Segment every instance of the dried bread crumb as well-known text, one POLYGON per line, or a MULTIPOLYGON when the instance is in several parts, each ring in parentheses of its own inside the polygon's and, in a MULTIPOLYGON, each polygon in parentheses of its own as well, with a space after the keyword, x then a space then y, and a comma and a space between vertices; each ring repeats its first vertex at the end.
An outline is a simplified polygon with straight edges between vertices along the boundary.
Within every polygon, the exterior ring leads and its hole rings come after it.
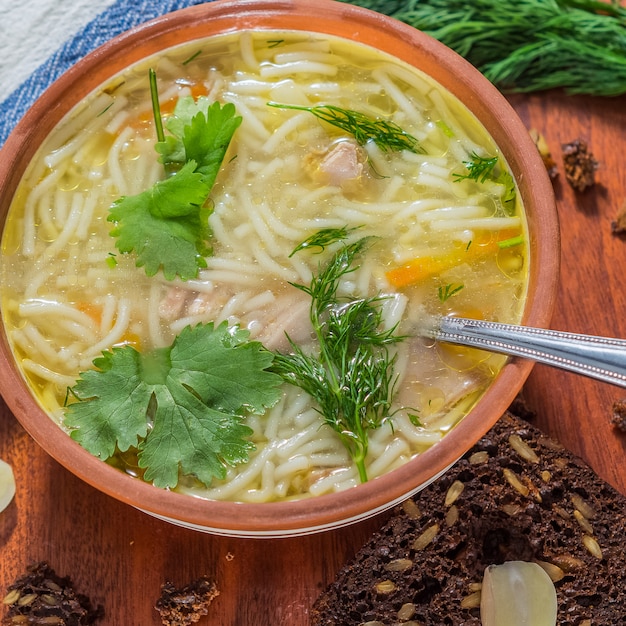
POLYGON ((166 581, 161 588, 161 595, 154 606, 159 613, 163 626, 186 626, 196 623, 204 616, 208 614, 208 607, 219 594, 216 584, 206 577, 202 577, 181 588, 176 588, 173 583, 166 581))
POLYGON ((586 142, 580 139, 576 139, 573 141, 562 145, 563 160, 566 179, 572 188, 577 191, 581 192, 595 184, 595 173, 599 166, 598 162, 590 151, 586 142))
POLYGON ((100 606, 93 608, 89 599, 84 595, 75 593, 70 577, 59 577, 47 562, 43 561, 29 566, 26 573, 9 586, 3 600, 3 605, 8 608, 8 612, 3 618, 1 624, 5 626, 50 624, 56 626, 83 626, 95 624, 104 616, 104 609, 100 606))
POLYGON ((626 231, 626 199, 622 204, 622 205, 615 219, 611 223, 611 232, 616 235, 623 235, 626 231))
POLYGON ((611 423, 619 430, 626 433, 626 399, 622 399, 614 402, 613 405, 613 412, 611 418, 611 423))

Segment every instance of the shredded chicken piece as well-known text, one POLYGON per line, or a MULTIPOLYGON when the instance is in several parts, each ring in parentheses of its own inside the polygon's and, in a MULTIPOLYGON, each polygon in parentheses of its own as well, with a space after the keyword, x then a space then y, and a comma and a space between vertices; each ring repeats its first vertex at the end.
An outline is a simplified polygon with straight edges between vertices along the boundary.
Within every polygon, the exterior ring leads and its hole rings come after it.
POLYGON ((217 317, 219 312, 233 295, 233 290, 221 287, 215 289, 210 293, 200 293, 196 294, 188 305, 186 311, 186 315, 196 316, 201 315, 207 317, 217 317))
POLYGON ((309 315, 310 301, 303 299, 295 299, 286 305, 283 299, 278 300, 275 306, 268 311, 266 318, 270 318, 262 330, 255 338, 263 344, 269 350, 285 352, 290 349, 289 338, 297 344, 305 343, 311 339, 312 333, 312 328, 309 315))
POLYGON ((475 368, 463 386, 459 388, 458 383, 458 372, 451 368, 443 366, 441 357, 434 347, 425 350, 420 339, 408 339, 415 344, 409 347, 410 354, 419 354, 418 358, 411 359, 407 364, 404 381, 398 388, 397 403, 417 411, 421 421, 427 426, 432 425, 452 407, 464 397, 484 386, 489 381, 481 368, 475 368), (416 407, 414 393, 418 391, 419 403, 416 407))
POLYGON ((178 287, 170 287, 163 298, 159 303, 159 314, 160 318, 166 321, 171 322, 182 317, 202 315, 207 316, 212 314, 216 316, 221 309, 232 295, 232 291, 224 289, 215 289, 208 293, 203 292, 201 293, 178 287))
POLYGON ((350 141, 341 141, 336 143, 324 152, 311 154, 304 165, 308 165, 311 176, 320 182, 334 186, 340 186, 345 183, 358 179, 363 171, 363 164, 359 158, 359 150, 358 145, 350 141))
MULTIPOLYGON (((302 291, 294 289, 284 295, 276 297, 274 301, 260 308, 238 313, 238 322, 242 328, 250 330, 251 338, 262 343, 269 350, 289 351, 290 345, 288 337, 298 344, 310 342, 313 331, 309 316, 310 298, 302 291)), ((217 285, 210 293, 190 291, 179 287, 170 287, 159 305, 159 316, 169 322, 185 317, 200 317, 205 320, 214 320, 219 318, 223 309, 235 292, 227 285, 217 285)))
POLYGON ((189 291, 176 287, 169 287, 164 297, 159 303, 159 317, 167 321, 172 321, 180 317, 189 295, 189 291))

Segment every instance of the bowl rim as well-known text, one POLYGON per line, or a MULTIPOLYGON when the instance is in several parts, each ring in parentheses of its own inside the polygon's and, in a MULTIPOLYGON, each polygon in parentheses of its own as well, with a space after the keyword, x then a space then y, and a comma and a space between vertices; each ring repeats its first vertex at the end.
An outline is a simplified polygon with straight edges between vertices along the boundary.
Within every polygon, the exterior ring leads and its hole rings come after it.
MULTIPOLYGON (((537 209, 528 218, 529 231, 541 226, 542 240, 531 239, 529 287, 523 323, 543 327, 548 326, 555 304, 559 269, 559 227, 552 185, 540 156, 526 128, 504 96, 468 62, 435 39, 399 21, 361 7, 332 0, 296 0, 272 2, 265 0, 217 0, 167 13, 120 34, 88 54, 48 87, 23 117, 0 150, 0 188, 12 194, 35 149, 34 138, 44 127, 46 136, 58 119, 93 89, 127 65, 161 48, 207 36, 243 29, 298 30, 339 36, 379 48, 429 73, 453 94, 470 93, 464 102, 490 132, 506 158, 525 198, 532 198, 537 209), (507 136, 516 137, 515 151, 510 152, 507 136)), ((261 503, 242 503, 205 500, 163 490, 126 475, 101 461, 72 440, 47 416, 27 391, 23 377, 14 369, 5 328, 1 323, 0 342, 0 393, 23 427, 47 453, 72 473, 104 493, 157 517, 184 526, 216 534, 252 537, 277 537, 305 534, 341 526, 373 516, 410 496, 440 475, 484 435, 506 410, 533 367, 533 362, 510 358, 487 393, 455 428, 455 438, 444 437, 440 442, 394 471, 345 491, 296 501, 261 503)), ((0 223, 2 229, 11 199, 0 198, 0 223)))

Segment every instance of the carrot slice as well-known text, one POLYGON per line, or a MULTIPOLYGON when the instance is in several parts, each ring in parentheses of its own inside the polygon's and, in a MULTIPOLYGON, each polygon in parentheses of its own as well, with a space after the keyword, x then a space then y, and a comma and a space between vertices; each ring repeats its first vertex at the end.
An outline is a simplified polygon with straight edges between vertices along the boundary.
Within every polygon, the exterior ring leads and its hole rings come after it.
MULTIPOLYGON (((178 96, 161 102, 159 106, 162 117, 167 117, 173 114, 177 103, 180 98, 178 96)), ((199 97, 208 95, 208 90, 205 84, 201 82, 196 82, 189 86, 191 96, 197 101, 199 97)), ((133 126, 140 126, 154 119, 152 109, 149 109, 140 114, 135 121, 129 124, 133 126)))
POLYGON ((468 245, 464 247, 459 247, 452 252, 439 256, 418 257, 401 266, 392 269, 386 272, 386 276, 391 285, 397 288, 407 287, 461 264, 478 260, 495 254, 507 244, 519 245, 523 240, 518 229, 507 229, 494 234, 490 232, 481 233, 468 245))
POLYGON ((84 301, 76 302, 76 308, 83 313, 87 314, 98 326, 101 322, 102 316, 102 307, 89 302, 84 301))

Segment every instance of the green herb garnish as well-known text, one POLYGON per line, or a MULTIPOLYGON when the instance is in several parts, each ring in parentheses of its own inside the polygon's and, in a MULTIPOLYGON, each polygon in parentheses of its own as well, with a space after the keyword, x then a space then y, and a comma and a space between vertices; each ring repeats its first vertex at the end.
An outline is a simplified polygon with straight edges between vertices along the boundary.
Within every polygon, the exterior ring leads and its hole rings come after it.
POLYGON ((451 284, 447 284, 444 286, 438 286, 438 298, 442 303, 446 301, 451 297, 456 294, 464 288, 464 285, 461 284, 457 285, 451 284))
POLYGON ((156 72, 151 68, 149 71, 149 79, 151 102, 152 109, 155 126, 155 130, 158 142, 162 142, 165 141, 165 137, 159 99, 158 95, 157 78, 156 72))
POLYGON ((513 214, 515 207, 514 202, 516 198, 516 189, 514 179, 510 172, 502 168, 495 170, 499 160, 498 156, 490 157, 483 157, 472 151, 470 160, 463 162, 467 169, 467 174, 462 174, 454 173, 453 178, 456 182, 467 179, 481 183, 485 183, 489 179, 493 180, 495 183, 503 185, 505 190, 502 199, 505 211, 509 214, 513 214))
POLYGON ((471 155, 471 161, 464 161, 468 174, 453 174, 453 178, 457 181, 468 179, 483 183, 492 176, 493 171, 498 161, 498 157, 482 157, 474 152, 471 155))
POLYGON ((161 269, 166 279, 171 280, 178 276, 184 280, 196 277, 199 269, 206 266, 205 256, 211 252, 208 244, 211 234, 208 219, 212 209, 207 201, 233 135, 241 122, 241 117, 235 115, 235 106, 229 103, 222 106, 203 97, 196 101, 191 97, 181 98, 164 126, 171 134, 166 135, 161 119, 156 86, 156 75, 151 71, 150 81, 157 136, 156 149, 169 177, 138 195, 122 197, 110 207, 108 220, 116 224, 110 234, 117 238, 116 246, 121 253, 137 253, 137 267, 145 267, 146 275, 151 276, 161 269))
POLYGON ((176 165, 180 167, 192 160, 196 162, 196 171, 202 174, 204 182, 212 187, 233 136, 243 119, 236 115, 235 107, 231 102, 221 106, 219 102, 212 102, 202 95, 196 101, 191 95, 178 100, 172 116, 167 119, 165 127, 171 134, 158 142, 155 147, 164 165, 176 165))
POLYGON ((114 102, 112 102, 109 104, 96 115, 96 117, 100 117, 106 113, 114 104, 114 102))
POLYGON ((405 131, 394 122, 381 119, 374 119, 360 112, 331 105, 306 106, 292 105, 269 102, 268 106, 284 109, 308 111, 318 118, 330 124, 343 130, 354 137, 358 144, 363 146, 369 141, 373 141, 382 151, 389 152, 407 150, 414 153, 424 153, 417 139, 405 131))
POLYGON ((446 136, 450 138, 454 137, 454 133, 446 123, 442 120, 436 120, 435 124, 446 136))
POLYGON ((328 246, 334 243, 345 240, 351 232, 355 231, 358 227, 349 228, 345 226, 338 228, 333 228, 321 229, 298 245, 289 255, 290 258, 299 251, 306 249, 321 252, 328 246))
POLYGON ((341 299, 336 294, 342 278, 353 271, 353 261, 365 248, 371 238, 363 238, 344 246, 333 255, 328 265, 312 278, 310 285, 293 285, 311 296, 310 318, 319 346, 319 354, 307 354, 295 344, 291 344, 293 354, 276 354, 272 370, 282 376, 285 381, 304 390, 317 402, 318 408, 326 423, 336 431, 356 465, 361 482, 367 481, 365 462, 368 449, 368 431, 379 427, 388 421, 397 376, 394 371, 395 357, 389 353, 388 346, 404 339, 395 334, 395 328, 382 330, 381 296, 359 299, 341 299))
POLYGON ((144 478, 159 487, 172 488, 178 484, 179 472, 194 476, 208 487, 214 477, 225 478, 227 466, 246 462, 254 445, 248 440, 252 430, 242 422, 245 411, 260 414, 279 401, 281 378, 269 371, 273 357, 259 342, 248 342, 248 332, 223 323, 216 327, 211 324, 186 327, 169 347, 142 354, 130 346, 112 348, 93 362, 97 369, 83 372, 70 392, 77 401, 66 406, 65 425, 71 429, 71 436, 90 452, 104 460, 132 448, 137 448, 140 468, 145 468, 144 478))
POLYGON ((497 242, 500 249, 504 249, 520 245, 524 242, 524 237, 521 235, 514 237, 504 240, 497 242))
POLYGON ((202 50, 197 50, 197 51, 181 63, 184 67, 193 61, 202 54, 202 50))
POLYGON ((626 8, 616 1, 578 0, 518 0, 511 2, 496 0, 420 0, 348 0, 352 3, 389 15, 414 27, 439 40, 467 59, 493 83, 503 91, 524 92, 563 88, 569 93, 614 96, 626 93, 626 8))
POLYGON ((116 224, 110 234, 117 238, 116 247, 122 253, 136 252, 136 266, 145 268, 146 275, 153 277, 161 268, 166 279, 171 280, 178 276, 184 280, 196 277, 199 268, 206 266, 205 255, 209 254, 210 249, 205 243, 210 236, 208 221, 210 209, 203 206, 211 187, 204 182, 202 175, 196 171, 196 164, 191 160, 177 173, 138 195, 125 197, 113 204, 109 211, 108 219, 116 224))

